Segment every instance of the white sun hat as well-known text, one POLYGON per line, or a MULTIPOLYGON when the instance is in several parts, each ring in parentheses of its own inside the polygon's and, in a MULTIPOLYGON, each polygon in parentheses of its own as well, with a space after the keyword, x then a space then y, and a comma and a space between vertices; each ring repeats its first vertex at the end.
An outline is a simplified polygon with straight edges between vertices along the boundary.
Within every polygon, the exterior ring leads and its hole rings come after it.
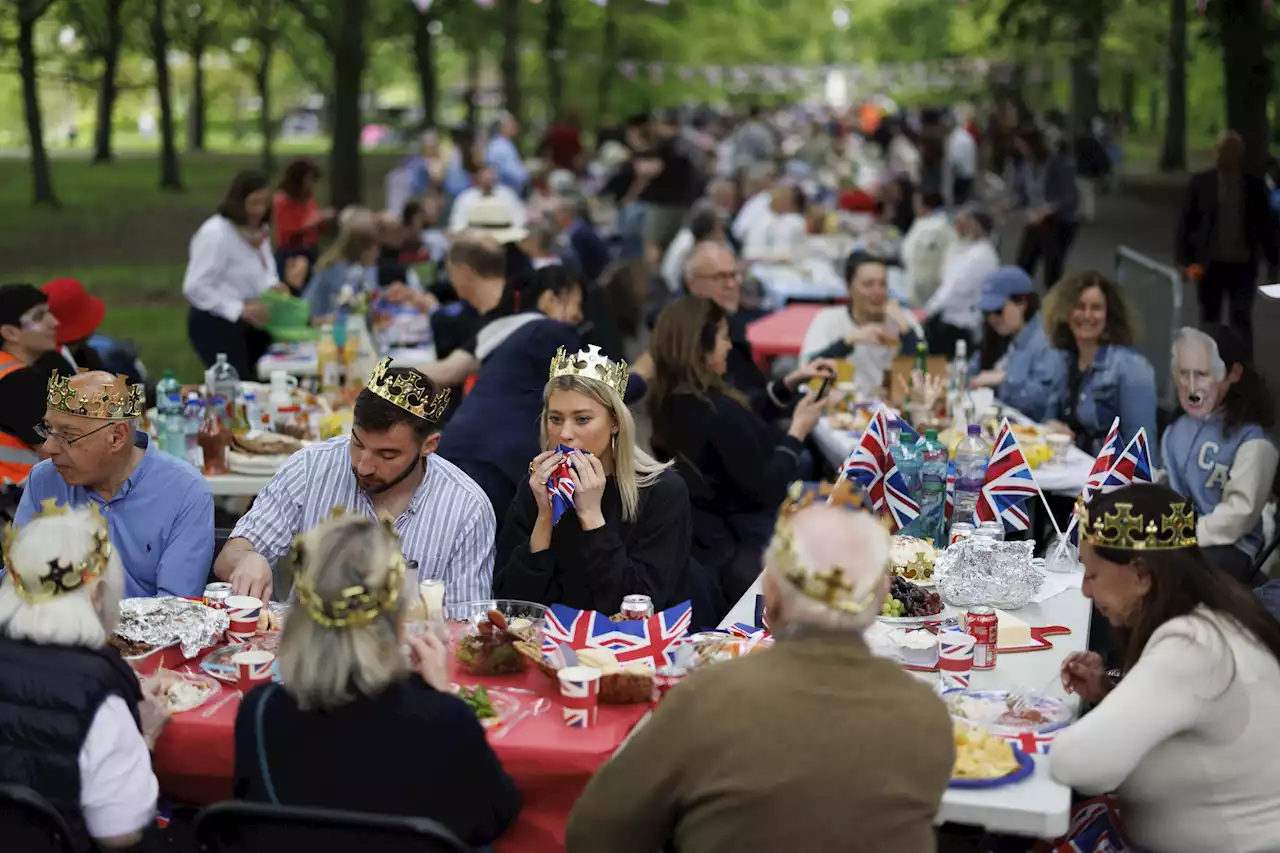
POLYGON ((488 232, 502 244, 514 243, 524 239, 528 234, 527 230, 516 222, 515 213, 507 202, 501 198, 487 195, 476 200, 467 212, 466 229, 488 232))

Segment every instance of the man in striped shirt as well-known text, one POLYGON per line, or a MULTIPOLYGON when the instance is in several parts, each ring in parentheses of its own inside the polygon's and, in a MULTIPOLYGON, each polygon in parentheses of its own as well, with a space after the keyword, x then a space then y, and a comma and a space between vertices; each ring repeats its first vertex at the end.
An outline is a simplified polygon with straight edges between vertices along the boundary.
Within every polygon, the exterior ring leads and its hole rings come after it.
POLYGON ((447 403, 448 391, 437 393, 429 378, 410 368, 388 368, 385 358, 355 402, 351 434, 308 447, 292 455, 257 497, 249 513, 241 518, 215 564, 215 575, 232 583, 234 594, 248 594, 268 601, 273 589, 272 566, 289 553, 294 537, 331 516, 334 507, 376 518, 385 513, 393 517, 406 560, 417 564, 418 578, 446 581, 446 602, 483 599, 491 596, 496 524, 493 510, 484 493, 461 469, 434 453, 440 437, 436 424, 447 403))

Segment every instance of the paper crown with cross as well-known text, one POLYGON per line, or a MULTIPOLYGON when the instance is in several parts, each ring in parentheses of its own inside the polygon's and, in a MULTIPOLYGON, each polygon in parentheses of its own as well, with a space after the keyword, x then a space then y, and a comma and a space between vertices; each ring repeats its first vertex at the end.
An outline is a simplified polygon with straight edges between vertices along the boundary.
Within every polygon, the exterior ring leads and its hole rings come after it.
POLYGON ((443 415, 450 399, 450 389, 446 388, 432 395, 430 381, 422 374, 411 368, 403 368, 403 372, 396 374, 387 374, 393 360, 386 356, 376 366, 366 385, 367 389, 376 395, 418 417, 434 423, 439 421, 443 415))
POLYGON ((55 374, 49 378, 47 389, 47 406, 55 410, 80 417, 105 420, 122 420, 142 417, 145 410, 145 387, 141 384, 130 385, 126 376, 117 374, 113 380, 96 390, 72 387, 75 379, 55 374))
POLYGON ((1112 511, 1103 513, 1091 512, 1082 497, 1077 502, 1075 511, 1079 527, 1081 540, 1094 546, 1129 551, 1177 550, 1197 546, 1195 512, 1189 501, 1172 502, 1159 514, 1152 513, 1150 518, 1135 512, 1133 503, 1116 502, 1112 511))
MULTIPOLYGON (((19 596, 29 604, 39 604, 79 590, 102 574, 106 569, 113 552, 107 523, 96 504, 91 503, 89 510, 96 524, 89 553, 78 562, 55 558, 48 561, 46 570, 39 575, 35 584, 26 581, 10 562, 14 544, 20 532, 12 523, 6 528, 3 547, 8 573, 19 596)), ((56 498, 49 498, 43 501, 31 520, 67 515, 71 509, 67 506, 58 504, 56 498)))
POLYGON ((628 366, 625 361, 612 361, 600 351, 599 346, 591 345, 586 349, 571 355, 562 347, 558 349, 550 364, 549 379, 553 380, 561 376, 580 376, 601 382, 613 388, 620 397, 625 397, 629 379, 628 366))
MULTIPOLYGON (((385 583, 379 588, 371 588, 358 584, 343 588, 335 596, 325 597, 318 593, 315 587, 314 572, 306 571, 307 549, 305 533, 294 537, 290 556, 291 571, 296 578, 294 585, 298 602, 310 619, 325 628, 341 629, 359 627, 371 622, 384 612, 395 607, 404 583, 406 567, 393 519, 387 514, 377 519, 383 531, 395 544, 385 583)), ((334 507, 330 513, 330 520, 342 518, 347 514, 345 507, 334 507)))

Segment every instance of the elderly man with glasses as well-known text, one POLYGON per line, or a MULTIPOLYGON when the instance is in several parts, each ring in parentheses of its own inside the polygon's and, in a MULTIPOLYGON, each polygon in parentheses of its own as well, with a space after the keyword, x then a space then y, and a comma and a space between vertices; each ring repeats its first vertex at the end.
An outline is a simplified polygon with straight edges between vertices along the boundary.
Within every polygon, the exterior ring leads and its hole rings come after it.
POLYGON ((32 469, 14 521, 21 528, 47 503, 77 507, 94 504, 108 521, 111 538, 124 563, 126 597, 148 597, 158 595, 199 596, 204 588, 213 559, 213 499, 202 476, 186 462, 148 447, 135 426, 146 405, 142 385, 129 386, 124 378, 97 370, 70 378, 50 377, 44 420, 34 428, 44 442, 40 449, 44 460, 32 469))

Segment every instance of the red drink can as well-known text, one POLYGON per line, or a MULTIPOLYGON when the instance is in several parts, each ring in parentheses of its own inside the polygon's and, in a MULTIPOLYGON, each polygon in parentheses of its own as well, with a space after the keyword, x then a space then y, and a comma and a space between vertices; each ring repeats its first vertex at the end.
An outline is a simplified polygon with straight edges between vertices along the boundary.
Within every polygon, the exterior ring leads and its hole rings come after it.
POLYGON ((666 666, 656 669, 654 676, 654 704, 659 704, 669 690, 685 678, 687 671, 683 668, 675 666, 666 666))
POLYGON ((975 605, 968 609, 965 621, 965 631, 974 636, 975 640, 973 665, 974 669, 992 669, 996 666, 998 631, 998 619, 992 606, 975 605))
POLYGON ((204 591, 203 598, 203 603, 207 606, 216 609, 225 609, 226 606, 225 601, 230 597, 232 590, 232 585, 228 582, 214 582, 207 585, 204 591))
POLYGON ((949 544, 955 544, 968 538, 975 532, 975 527, 971 523, 963 522, 956 522, 951 525, 949 536, 949 544))

